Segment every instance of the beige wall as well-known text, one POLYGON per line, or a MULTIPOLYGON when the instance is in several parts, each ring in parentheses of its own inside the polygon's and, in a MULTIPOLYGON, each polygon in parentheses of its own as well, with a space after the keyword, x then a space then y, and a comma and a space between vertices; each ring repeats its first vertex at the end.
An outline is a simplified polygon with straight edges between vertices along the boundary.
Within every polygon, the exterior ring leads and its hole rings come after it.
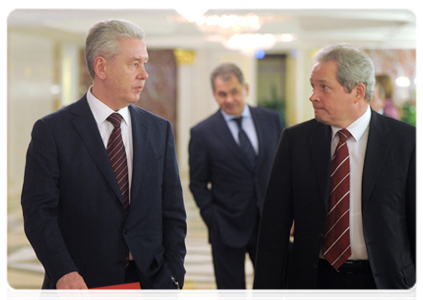
POLYGON ((310 74, 313 64, 313 51, 310 49, 305 49, 301 50, 297 50, 287 57, 287 83, 286 85, 287 89, 286 93, 287 108, 287 122, 289 126, 314 118, 314 113, 309 98, 311 95, 312 90, 310 84, 310 74))
POLYGON ((54 104, 54 96, 50 90, 54 83, 54 70, 53 66, 54 52, 54 46, 53 41, 41 38, 23 34, 9 34, 8 39, 8 97, 7 101, 8 107, 8 112, 7 130, 8 136, 7 140, 8 182, 8 192, 9 196, 13 196, 20 195, 20 191, 22 187, 26 151, 30 140, 30 135, 34 122, 39 118, 52 111, 54 104))

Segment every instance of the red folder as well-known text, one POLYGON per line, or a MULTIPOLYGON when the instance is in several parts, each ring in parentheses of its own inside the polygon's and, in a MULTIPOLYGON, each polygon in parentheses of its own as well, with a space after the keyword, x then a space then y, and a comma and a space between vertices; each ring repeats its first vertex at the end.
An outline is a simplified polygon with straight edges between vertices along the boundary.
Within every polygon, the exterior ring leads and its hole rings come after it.
POLYGON ((112 285, 103 287, 95 288, 90 289, 91 297, 92 300, 145 300, 141 292, 141 288, 140 283, 136 282, 134 283, 129 283, 116 285, 112 285))

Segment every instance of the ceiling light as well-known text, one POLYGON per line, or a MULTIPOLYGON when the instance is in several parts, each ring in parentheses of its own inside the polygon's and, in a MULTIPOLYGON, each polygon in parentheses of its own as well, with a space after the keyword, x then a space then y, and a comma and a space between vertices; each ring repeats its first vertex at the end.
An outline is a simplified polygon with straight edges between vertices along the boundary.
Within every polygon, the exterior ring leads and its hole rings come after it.
POLYGON ((263 59, 265 57, 266 53, 264 49, 257 49, 254 54, 257 59, 263 59))
POLYGON ((244 32, 253 32, 260 29, 262 23, 260 19, 257 15, 253 14, 249 14, 242 16, 232 14, 228 15, 215 15, 207 16, 203 14, 198 16, 193 22, 201 31, 210 32, 221 33, 223 34, 227 33, 232 34, 244 32))
POLYGON ((236 34, 229 38, 226 44, 226 47, 233 50, 240 50, 249 51, 254 50, 259 48, 262 49, 268 49, 274 46, 276 40, 274 35, 270 34, 236 34))
POLYGON ((295 39, 294 35, 293 35, 289 33, 283 33, 285 34, 281 34, 277 35, 277 39, 282 42, 291 42, 295 39))
POLYGON ((258 49, 262 49, 264 50, 272 48, 277 42, 290 42, 295 40, 295 36, 286 32, 285 34, 275 34, 277 35, 269 34, 236 34, 230 37, 228 41, 224 45, 226 48, 234 50, 240 50, 244 52, 253 52, 258 49))
POLYGON ((410 86, 410 82, 409 78, 405 77, 398 77, 395 82, 396 82, 396 85, 400 87, 408 87, 410 86))

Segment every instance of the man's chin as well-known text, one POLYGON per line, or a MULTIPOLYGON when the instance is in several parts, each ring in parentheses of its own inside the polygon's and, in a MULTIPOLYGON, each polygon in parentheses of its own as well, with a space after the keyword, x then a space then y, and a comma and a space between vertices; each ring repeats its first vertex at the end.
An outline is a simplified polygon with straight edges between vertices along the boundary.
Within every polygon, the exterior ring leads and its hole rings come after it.
POLYGON ((227 109, 229 108, 225 108, 224 111, 226 113, 233 116, 239 116, 242 112, 243 111, 239 112, 237 109, 233 108, 227 109))
POLYGON ((328 123, 328 120, 320 115, 321 114, 316 114, 315 112, 315 118, 317 121, 326 125, 330 125, 328 123))
POLYGON ((140 100, 141 92, 139 93, 137 93, 133 95, 129 101, 131 104, 136 103, 140 100))

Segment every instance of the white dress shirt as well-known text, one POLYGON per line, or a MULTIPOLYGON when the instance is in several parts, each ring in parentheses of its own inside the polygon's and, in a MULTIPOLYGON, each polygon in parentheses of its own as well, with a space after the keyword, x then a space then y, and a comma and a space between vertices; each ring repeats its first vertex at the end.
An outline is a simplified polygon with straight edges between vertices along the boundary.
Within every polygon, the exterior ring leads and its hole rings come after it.
MULTIPOLYGON (((113 110, 98 99, 91 93, 91 86, 87 93, 87 98, 89 106, 93 114, 99 130, 105 148, 107 149, 107 144, 112 131, 114 127, 110 122, 106 120, 110 114, 117 112, 123 117, 121 124, 121 131, 123 142, 127 156, 128 170, 129 190, 131 190, 131 186, 133 166, 132 167, 133 157, 133 149, 132 134, 131 119, 128 107, 123 108, 118 111, 113 110)), ((131 195, 129 195, 129 200, 131 199, 131 195)))
MULTIPOLYGON (((350 157, 350 236, 352 256, 348 260, 367 260, 368 256, 363 232, 362 213, 362 177, 367 144, 369 132, 369 127, 371 116, 370 106, 368 106, 366 112, 346 129, 353 135, 347 140, 347 144, 350 157)), ((332 136, 331 153, 332 156, 339 141, 339 137, 336 133, 343 128, 333 127, 332 125, 332 136)))
MULTIPOLYGON (((255 151, 256 155, 258 155, 259 151, 258 139, 256 131, 253 120, 251 114, 249 106, 246 103, 244 109, 241 115, 242 117, 242 127, 249 139, 255 151)), ((233 137, 239 146, 239 140, 238 135, 239 129, 237 123, 233 120, 235 116, 227 114, 222 109, 221 112, 226 122, 233 137)))

